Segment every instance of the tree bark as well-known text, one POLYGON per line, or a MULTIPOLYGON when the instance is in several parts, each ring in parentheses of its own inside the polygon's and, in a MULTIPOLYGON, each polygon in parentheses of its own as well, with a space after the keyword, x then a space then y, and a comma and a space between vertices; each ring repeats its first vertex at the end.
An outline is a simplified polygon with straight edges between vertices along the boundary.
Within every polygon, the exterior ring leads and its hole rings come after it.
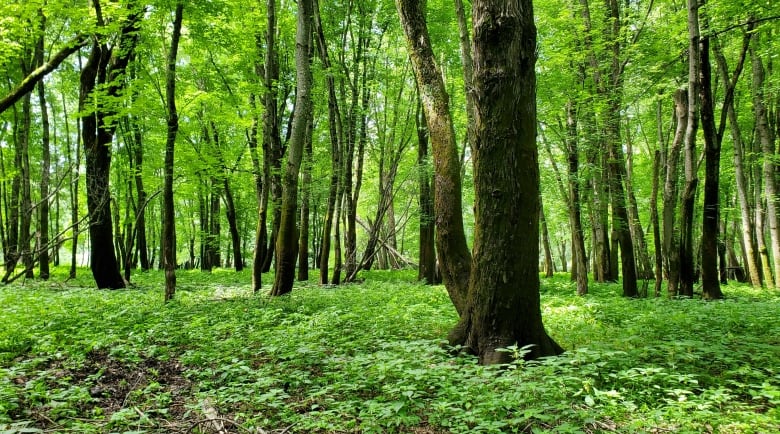
POLYGON ((173 28, 170 48, 168 53, 166 75, 167 132, 164 162, 164 174, 162 228, 161 240, 162 244, 162 258, 165 275, 165 294, 164 298, 166 302, 173 299, 176 289, 176 242, 173 183, 175 148, 175 143, 179 125, 178 115, 175 98, 176 94, 176 64, 182 24, 184 4, 181 0, 176 3, 174 15, 173 28))
POLYGON ((750 51, 752 67, 753 105, 756 132, 760 143, 763 160, 762 171, 764 186, 764 195, 766 199, 766 212, 771 252, 773 263, 774 275, 765 273, 764 277, 768 288, 780 288, 780 222, 778 218, 778 211, 780 207, 778 203, 777 168, 777 156, 775 152, 775 136, 769 125, 766 103, 765 88, 765 73, 763 61, 753 46, 750 51))
POLYGON ((417 136, 417 146, 418 154, 417 158, 419 191, 419 206, 420 210, 419 223, 419 257, 418 280, 422 280, 429 284, 440 283, 436 270, 435 231, 434 201, 432 195, 430 165, 428 154, 428 137, 425 116, 418 98, 417 113, 415 117, 417 136))
POLYGON ((313 0, 299 0, 298 5, 295 58, 296 74, 296 100, 289 146, 287 163, 284 174, 280 221, 280 226, 276 244, 276 253, 277 257, 274 283, 270 295, 277 296, 289 293, 292 289, 295 273, 298 234, 296 226, 297 218, 297 208, 298 180, 307 128, 313 113, 311 97, 312 76, 311 72, 309 51, 312 33, 312 24, 314 13, 313 0))
POLYGON ((688 121, 688 108, 687 91, 677 89, 674 94, 674 98, 676 121, 676 127, 675 134, 666 158, 666 170, 663 197, 663 245, 665 261, 665 266, 668 282, 667 289, 669 296, 674 297, 679 293, 680 271, 680 251, 679 246, 680 240, 675 223, 675 217, 678 201, 678 182, 679 174, 678 165, 688 121))
POLYGON ((689 71, 688 84, 687 123, 684 141, 684 160, 685 188, 682 195, 680 242, 679 248, 680 252, 680 283, 677 295, 688 297, 693 297, 693 287, 696 277, 694 261, 695 255, 693 241, 693 227, 695 198, 698 185, 696 154, 696 137, 698 126, 699 102, 698 104, 699 86, 698 79, 700 67, 699 44, 700 35, 698 13, 699 5, 698 0, 687 0, 688 21, 687 19, 689 41, 688 54, 689 71))
MULTIPOLYGON (((39 277, 46 281, 50 275, 49 260, 49 192, 51 157, 50 140, 50 129, 48 111, 46 101, 44 80, 38 82, 38 99, 41 116, 41 128, 42 132, 41 141, 41 167, 40 190, 41 202, 39 208, 39 255, 38 259, 39 267, 39 277)), ((44 53, 45 15, 39 10, 40 20, 40 36, 36 45, 36 64, 43 66, 44 53)))
POLYGON ((434 168, 434 206, 436 218, 436 247, 443 280, 458 313, 462 315, 465 310, 471 266, 471 255, 468 248, 463 227, 460 164, 449 107, 449 97, 433 52, 421 3, 411 0, 396 0, 396 4, 404 31, 424 110, 433 152, 434 168))
POLYGON ((465 346, 475 353, 482 364, 503 363, 511 361, 511 355, 499 349, 514 345, 528 350, 525 359, 559 354, 563 350, 545 332, 541 317, 538 274, 540 190, 536 133, 536 30, 533 20, 533 8, 530 0, 511 0, 502 5, 497 2, 476 0, 473 4, 476 113, 476 141, 474 147, 475 217, 474 256, 469 285, 467 311, 461 322, 465 346))
POLYGON ((581 296, 588 294, 588 272, 584 241, 584 232, 582 226, 579 169, 579 158, 576 107, 571 100, 566 106, 566 115, 568 170, 568 187, 570 207, 570 219, 572 226, 572 257, 573 261, 572 266, 577 284, 577 294, 581 296))

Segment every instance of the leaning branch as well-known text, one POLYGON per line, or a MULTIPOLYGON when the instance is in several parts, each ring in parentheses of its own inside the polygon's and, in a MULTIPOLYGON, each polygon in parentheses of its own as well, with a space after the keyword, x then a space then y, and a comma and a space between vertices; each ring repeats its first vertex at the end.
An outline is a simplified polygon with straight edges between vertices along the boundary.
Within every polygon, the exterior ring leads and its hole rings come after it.
POLYGON ((22 97, 32 91, 37 83, 46 75, 58 67, 65 59, 78 50, 88 42, 88 38, 82 35, 79 35, 67 44, 48 61, 30 73, 19 85, 0 101, 0 114, 10 107, 22 97))

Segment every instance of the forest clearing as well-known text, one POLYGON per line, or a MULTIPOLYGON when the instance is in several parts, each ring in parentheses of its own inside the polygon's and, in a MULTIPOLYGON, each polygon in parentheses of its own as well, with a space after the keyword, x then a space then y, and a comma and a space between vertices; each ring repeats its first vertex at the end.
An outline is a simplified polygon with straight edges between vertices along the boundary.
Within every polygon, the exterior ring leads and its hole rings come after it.
POLYGON ((549 333, 568 350, 563 355, 531 363, 518 358, 523 349, 508 348, 514 360, 505 366, 480 366, 474 356, 451 354, 443 338, 457 316, 443 287, 417 284, 413 270, 364 273, 365 282, 337 287, 298 283, 291 295, 272 299, 252 291, 248 272, 180 273, 178 300, 165 304, 160 296, 164 278, 160 271, 134 275, 134 288, 117 291, 94 291, 88 278, 63 283, 67 268, 55 269, 52 281, 10 285, 0 289, 0 432, 156 433, 217 433, 217 424, 229 433, 510 433, 594 433, 598 432, 645 433, 767 433, 780 431, 780 321, 780 295, 736 284, 727 285, 727 299, 718 301, 622 298, 619 284, 593 284, 589 296, 580 297, 567 274, 542 280, 542 308, 549 333))

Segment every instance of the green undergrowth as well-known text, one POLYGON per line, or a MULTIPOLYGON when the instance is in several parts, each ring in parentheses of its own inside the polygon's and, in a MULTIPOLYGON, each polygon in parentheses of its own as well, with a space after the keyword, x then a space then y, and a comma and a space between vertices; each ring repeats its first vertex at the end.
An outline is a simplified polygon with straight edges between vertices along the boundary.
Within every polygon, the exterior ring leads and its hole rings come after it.
MULTIPOLYGON (((469 356, 455 356, 442 343, 456 316, 443 287, 413 283, 415 272, 366 272, 361 283, 333 288, 299 282, 291 295, 274 299, 250 292, 250 274, 217 269, 214 273, 179 272, 176 301, 162 304, 163 276, 157 272, 133 275, 134 287, 117 291, 92 290, 87 270, 80 270, 81 280, 66 281, 60 269, 50 282, 30 281, 0 288, 0 433, 42 432, 195 433, 201 432, 330 433, 359 432, 465 433, 544 432, 573 433, 612 432, 686 432, 759 433, 780 431, 780 298, 777 293, 732 284, 724 288, 727 300, 717 301, 621 298, 618 284, 592 284, 590 296, 577 297, 567 275, 542 280, 543 313, 548 332, 568 350, 563 356, 535 362, 518 361, 504 367, 481 367, 469 356)), ((519 356, 523 349, 508 348, 519 356)))

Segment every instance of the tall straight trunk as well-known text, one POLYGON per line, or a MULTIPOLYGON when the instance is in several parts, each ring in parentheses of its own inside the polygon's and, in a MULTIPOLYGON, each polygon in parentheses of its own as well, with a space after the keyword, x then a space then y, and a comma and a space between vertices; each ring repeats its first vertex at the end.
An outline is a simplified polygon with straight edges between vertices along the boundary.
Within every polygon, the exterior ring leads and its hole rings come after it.
POLYGON ((225 204, 225 212, 231 238, 233 264, 236 272, 242 272, 244 265, 240 232, 238 227, 236 206, 228 178, 227 173, 223 180, 223 188, 225 204))
POLYGON ((531 0, 511 0, 502 5, 497 2, 477 0, 473 1, 476 113, 476 136, 474 160, 475 210, 474 257, 470 279, 466 315, 462 318, 464 346, 474 352, 482 364, 503 363, 511 361, 511 354, 500 349, 513 345, 531 348, 524 358, 533 358, 559 354, 563 350, 545 332, 540 309, 538 264, 540 187, 536 135, 536 95, 535 88, 536 34, 531 0))
POLYGON ((579 157, 577 123, 577 109, 574 102, 570 101, 566 106, 566 136, 568 163, 568 187, 570 207, 570 217, 572 236, 572 266, 577 284, 577 294, 582 296, 588 294, 588 272, 584 240, 584 232, 582 226, 579 163, 579 157))
POLYGON ((766 200, 766 211, 771 252, 773 262, 774 280, 772 280, 772 275, 765 274, 765 281, 769 287, 780 288, 780 222, 778 216, 780 205, 778 198, 777 155, 775 149, 775 134, 770 127, 766 104, 765 67, 755 45, 750 51, 752 67, 753 105, 756 132, 760 143, 763 160, 762 169, 764 193, 766 200))
POLYGON ((463 70, 466 101, 467 127, 467 137, 468 145, 473 147, 475 140, 475 105, 473 87, 473 67, 472 50, 469 32, 468 22, 462 0, 454 0, 455 7, 458 24, 461 61, 463 70))
POLYGON ((312 78, 309 51, 311 41, 314 12, 313 0, 299 0, 298 5, 295 58, 296 74, 296 99, 286 167, 284 172, 280 222, 276 245, 276 259, 275 278, 270 295, 278 296, 288 293, 292 290, 295 273, 298 233, 296 226, 297 216, 298 178, 301 164, 308 125, 313 114, 311 95, 312 78))
POLYGON ((336 212, 338 191, 342 164, 341 162, 343 137, 340 111, 336 93, 335 76, 331 64, 320 16, 318 0, 314 0, 314 22, 316 34, 315 36, 320 57, 326 72, 326 84, 328 92, 328 122, 331 147, 331 172, 326 210, 323 225, 320 254, 318 258, 318 265, 320 273, 320 284, 327 284, 329 279, 329 261, 334 220, 336 212))
POLYGON ((418 98, 416 121, 417 141, 417 147, 418 153, 417 157, 419 192, 419 257, 418 280, 423 280, 428 284, 434 284, 438 283, 436 268, 434 204, 432 193, 428 151, 428 137, 425 116, 418 98))
POLYGON ((701 103, 701 120, 704 139, 705 171, 704 194, 704 203, 701 244, 702 296, 706 299, 720 299, 724 297, 720 287, 720 277, 718 265, 719 252, 720 216, 719 180, 720 174, 720 142, 716 130, 712 86, 710 54, 710 37, 706 35, 700 38, 700 46, 699 95, 701 103))
MULTIPOLYGON (((463 224, 461 189, 460 164, 449 107, 449 99, 440 69, 436 63, 421 5, 418 1, 396 0, 396 4, 404 31, 424 110, 433 152, 434 168, 434 206, 436 218, 436 248, 443 281, 459 315, 464 315, 471 271, 471 255, 468 249, 463 224)), ((534 221, 538 218, 536 209, 534 209, 534 221)))
POLYGON ((664 267, 668 281, 667 290, 669 295, 673 297, 678 295, 680 279, 680 251, 679 247, 680 239, 676 229, 675 218, 678 200, 678 183, 679 173, 678 166, 688 121, 688 102, 686 90, 677 89, 674 94, 674 103, 676 119, 676 127, 675 134, 666 157, 666 168, 663 197, 663 233, 664 267))
POLYGON ((210 180, 211 190, 209 196, 209 228, 207 248, 210 266, 209 271, 214 267, 218 268, 222 266, 221 249, 221 203, 220 199, 223 187, 221 182, 213 175, 210 180))
MULTIPOLYGON (((263 171, 258 150, 258 133, 259 121, 257 113, 256 101, 256 97, 253 93, 250 97, 250 104, 253 114, 252 119, 252 123, 247 136, 250 155, 252 163, 254 183, 257 205, 257 222, 255 230, 255 240, 252 257, 252 288, 255 293, 261 289, 262 285, 262 269, 267 239, 266 227, 267 203, 267 190, 263 181, 263 171)), ((256 75, 261 75, 261 69, 259 63, 256 67, 256 75)), ((261 45, 258 39, 257 44, 261 45)))
POLYGON ((74 157, 71 150, 70 125, 67 114, 68 112, 66 100, 64 92, 62 93, 62 104, 65 130, 66 152, 66 156, 70 170, 69 179, 69 194, 70 198, 72 237, 71 244, 69 274, 69 279, 76 279, 78 245, 79 235, 79 196, 78 192, 79 188, 81 153, 80 139, 81 137, 81 124, 77 122, 77 130, 75 148, 75 155, 74 157))
POLYGON ((21 167, 19 167, 21 175, 21 191, 19 241, 19 251, 24 267, 24 274, 26 278, 34 278, 33 257, 31 249, 31 229, 33 218, 33 214, 31 192, 31 171, 29 155, 29 147, 31 135, 31 95, 27 94, 22 99, 22 125, 20 129, 20 133, 21 167))
POLYGON ((622 149, 622 140, 620 132, 620 119, 622 107, 623 80, 622 75, 621 47, 622 43, 620 38, 622 27, 620 17, 619 4, 617 0, 607 0, 606 4, 608 8, 611 25, 609 46, 611 52, 610 81, 605 90, 605 94, 607 102, 607 116, 605 128, 605 137, 608 142, 608 162, 606 166, 609 174, 609 189, 612 199, 612 216, 613 228, 616 232, 620 248, 623 296, 635 298, 638 294, 634 247, 626 201, 626 171, 625 159, 622 149))
MULTIPOLYGON (((49 253, 49 192, 51 157, 50 142, 50 129, 44 82, 42 79, 37 85, 39 107, 41 118, 41 166, 40 191, 41 202, 39 208, 39 222, 38 226, 39 236, 39 254, 38 258, 40 279, 48 280, 50 273, 49 264, 50 260, 49 253)), ((40 35, 36 48, 36 62, 40 67, 44 62, 44 47, 45 17, 40 10, 40 35)))
POLYGON ((167 59, 166 83, 167 123, 167 132, 164 163, 164 182, 163 193, 162 232, 161 236, 162 248, 161 257, 164 265, 165 279, 165 301, 172 300, 175 294, 176 286, 176 241, 173 184, 175 148, 176 138, 179 126, 178 115, 175 99, 176 93, 176 64, 182 24, 184 3, 180 0, 176 4, 174 15, 171 43, 167 59))
POLYGON ((627 207, 629 222, 629 227, 634 244, 634 248, 637 265, 638 277, 645 280, 653 279, 653 270, 644 231, 639 216, 637 200, 634 192, 633 173, 633 140, 630 134, 630 126, 627 121, 626 130, 626 158, 625 183, 628 202, 627 207))
POLYGON ((694 205, 698 184, 696 154, 696 138, 698 127, 699 102, 698 104, 699 86, 698 79, 700 68, 699 43, 700 37, 698 13, 699 7, 699 0, 687 0, 688 21, 687 19, 689 41, 688 54, 689 69, 688 74, 688 105, 687 123, 684 142, 684 160, 685 188, 682 195, 682 205, 680 221, 680 282, 678 294, 685 297, 692 297, 694 282, 696 278, 694 261, 695 257, 693 238, 694 205))
MULTIPOLYGON (((278 54, 276 46, 276 33, 277 29, 276 6, 277 0, 267 0, 267 18, 265 63, 264 67, 263 130, 263 162, 264 174, 263 183, 266 190, 265 195, 270 195, 270 203, 273 211, 271 216, 272 224, 270 237, 266 237, 262 265, 262 272, 269 271, 274 254, 276 238, 278 234, 281 202, 281 176, 283 149, 280 133, 279 98, 279 84, 280 76, 278 54)), ((267 210, 269 205, 269 200, 266 196, 265 203, 260 205, 262 210, 267 210)), ((261 223, 264 223, 262 217, 267 217, 267 211, 261 217, 261 223)), ((266 229, 262 229, 267 235, 266 229)))
POLYGON ((298 252, 298 271, 297 280, 301 281, 305 281, 309 280, 309 250, 310 228, 310 206, 311 200, 313 152, 312 136, 313 122, 310 118, 306 130, 304 147, 302 185, 301 192, 300 229, 298 252))
MULTIPOLYGON (((761 277, 761 271, 757 259, 756 235, 752 213, 754 207, 748 189, 749 168, 746 174, 745 165, 745 156, 744 145, 740 126, 734 105, 730 104, 726 107, 733 148, 733 156, 737 198, 741 219, 740 232, 742 249, 747 267, 747 275, 752 285, 758 287, 762 286, 761 277)), ((728 70, 725 57, 716 44, 715 52, 721 76, 722 82, 728 82, 728 70)))
POLYGON ((548 228, 543 206, 543 202, 540 196, 539 203, 539 216, 542 232, 542 243, 544 254, 544 273, 547 278, 553 277, 554 273, 554 268, 548 228))
POLYGON ((659 298, 663 279, 663 262, 661 236, 658 208, 659 175, 661 163, 661 151, 657 149, 654 153, 652 173, 652 188, 650 202, 650 210, 653 234, 654 248, 654 261, 655 267, 654 280, 654 296, 659 298))

